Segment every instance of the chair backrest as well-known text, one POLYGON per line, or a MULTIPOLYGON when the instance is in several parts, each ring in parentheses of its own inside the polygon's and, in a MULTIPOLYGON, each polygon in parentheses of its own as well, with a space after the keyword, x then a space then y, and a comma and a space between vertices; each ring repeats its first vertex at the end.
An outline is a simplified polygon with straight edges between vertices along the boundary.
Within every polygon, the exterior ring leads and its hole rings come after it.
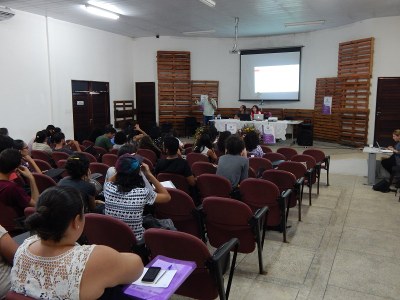
POLYGON ((34 173, 31 174, 34 176, 37 187, 38 187, 39 193, 41 193, 45 190, 50 187, 56 186, 57 185, 55 181, 50 177, 44 174, 34 173))
POLYGON ((157 156, 155 152, 149 149, 138 149, 136 153, 137 154, 145 158, 146 158, 152 162, 153 166, 156 164, 157 160, 157 156))
POLYGON ((55 163, 57 164, 58 161, 62 159, 68 159, 69 156, 70 155, 64 152, 58 151, 53 151, 51 156, 55 163))
POLYGON ((206 245, 199 239, 192 235, 182 232, 161 229, 152 228, 145 231, 144 236, 146 246, 150 249, 152 258, 158 255, 162 255, 176 259, 191 261, 195 262, 197 266, 195 270, 185 281, 176 292, 176 293, 180 295, 197 299, 215 299, 218 295, 217 285, 216 285, 214 276, 206 266, 206 262, 211 259, 211 255, 206 245))
POLYGON ((209 162, 209 161, 208 157, 200 153, 193 152, 186 154, 186 159, 190 167, 194 164, 193 163, 198 161, 209 162))
POLYGON ((188 194, 190 193, 190 190, 189 185, 186 178, 182 175, 181 174, 167 173, 160 173, 157 175, 157 179, 161 182, 170 180, 174 184, 176 188, 188 194))
POLYGON ((120 252, 131 252, 133 248, 136 244, 136 239, 134 234, 131 228, 127 224, 120 220, 107 215, 98 214, 94 213, 86 213, 85 216, 85 224, 83 232, 84 237, 86 238, 89 244, 93 244, 104 245, 108 246, 120 252))
POLYGON ((280 194, 279 189, 274 183, 268 181, 263 179, 247 178, 241 182, 240 187, 240 192, 243 202, 247 204, 252 210, 254 212, 258 209, 267 206, 269 209, 267 225, 274 226, 281 224, 281 212, 278 201, 277 201, 280 194))
POLYGON ((90 146, 94 146, 95 144, 95 143, 89 140, 83 140, 82 143, 82 145, 86 148, 90 146))
POLYGON ((280 147, 282 148, 278 148, 276 152, 282 154, 286 157, 286 160, 291 160, 291 159, 293 156, 298 154, 296 149, 288 147, 280 147))
POLYGON ((273 163, 277 161, 285 161, 287 160, 285 156, 282 154, 274 152, 268 152, 263 155, 263 158, 265 158, 271 161, 271 163, 273 163))
POLYGON ((92 174, 95 173, 103 174, 101 175, 103 176, 96 179, 101 185, 103 185, 105 180, 106 174, 108 170, 109 166, 103 163, 95 162, 91 162, 89 166, 89 168, 92 174))
POLYGON ((178 189, 171 188, 167 188, 168 191, 171 197, 171 201, 164 203, 155 203, 155 213, 157 218, 162 219, 170 218, 173 222, 175 227, 180 231, 188 233, 193 235, 199 238, 202 238, 202 231, 200 227, 200 219, 196 218, 200 216, 198 212, 196 215, 195 206, 192 198, 186 193, 178 189))
POLYGON ((242 202, 229 198, 211 196, 203 199, 203 210, 205 214, 205 223, 207 230, 207 236, 209 239, 210 245, 216 248, 227 242, 232 238, 239 238, 239 252, 244 253, 250 253, 254 251, 255 247, 255 239, 249 221, 253 215, 252 211, 248 205, 242 202))
POLYGON ((271 148, 265 145, 260 145, 260 146, 262 149, 264 153, 266 153, 273 152, 271 148))
MULTIPOLYGON (((297 182, 295 175, 292 173, 284 170, 280 170, 272 169, 271 170, 267 170, 263 172, 262 177, 264 179, 274 183, 279 188, 280 192, 281 193, 286 190, 290 189, 293 191, 295 190, 295 186, 297 182)), ((296 204, 297 196, 295 192, 290 193, 289 202, 289 207, 293 207, 297 205, 296 204)))
POLYGON ((201 161, 197 161, 192 164, 191 169, 194 176, 196 177, 202 174, 215 174, 217 170, 217 167, 213 164, 209 162, 201 161))
POLYGON ((93 150, 94 148, 100 157, 101 157, 105 154, 108 153, 103 147, 95 146, 93 146, 93 150))
POLYGON ((34 161, 42 172, 48 170, 52 169, 52 167, 49 162, 45 161, 41 159, 35 159, 37 158, 33 159, 34 161))
POLYGON ((250 157, 249 160, 249 167, 250 167, 255 171, 256 175, 261 175, 263 171, 268 170, 273 168, 271 161, 269 159, 258 157, 250 157))
POLYGON ((316 165, 316 160, 312 156, 305 154, 297 154, 291 158, 291 161, 295 161, 303 163, 304 161, 306 164, 308 169, 314 168, 316 165))
POLYGON ((190 154, 188 153, 192 153, 192 149, 193 149, 190 145, 190 147, 183 148, 185 149, 185 155, 190 154))
POLYGON ((198 176, 196 182, 200 194, 201 200, 209 196, 216 196, 230 198, 230 193, 232 189, 230 181, 224 177, 214 174, 203 174, 198 176))
POLYGON ((257 178, 257 175, 255 171, 252 167, 249 167, 248 170, 248 178, 257 178))
POLYGON ((317 163, 320 163, 324 162, 326 156, 324 152, 318 149, 307 149, 303 151, 303 155, 304 154, 308 155, 313 156, 317 163))
POLYGON ((97 162, 97 158, 93 155, 87 152, 80 152, 87 157, 90 163, 93 162, 97 162))
POLYGON ((6 300, 33 300, 35 299, 28 296, 22 295, 24 294, 19 294, 13 291, 10 291, 6 294, 5 299, 6 300))
POLYGON ((110 154, 114 154, 117 155, 119 150, 119 149, 114 148, 110 150, 110 154))
POLYGON ((51 160, 51 156, 47 153, 43 151, 37 150, 31 150, 31 157, 34 159, 40 159, 46 161, 46 162, 51 163, 50 158, 51 160))
POLYGON ((286 161, 279 164, 280 165, 276 168, 279 170, 284 170, 293 173, 297 179, 304 177, 307 171, 307 167, 303 164, 299 162, 293 161, 286 161))
POLYGON ((116 162, 118 158, 119 157, 115 154, 109 153, 102 155, 102 163, 103 163, 111 167, 111 166, 115 166, 116 162))

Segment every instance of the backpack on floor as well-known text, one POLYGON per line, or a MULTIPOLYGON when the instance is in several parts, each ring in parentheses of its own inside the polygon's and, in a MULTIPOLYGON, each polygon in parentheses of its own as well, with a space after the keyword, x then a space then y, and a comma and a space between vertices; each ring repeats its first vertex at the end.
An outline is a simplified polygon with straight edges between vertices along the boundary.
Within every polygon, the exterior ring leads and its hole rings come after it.
POLYGON ((389 192, 390 190, 390 183, 385 179, 384 179, 373 185, 373 190, 378 191, 385 193, 389 192))

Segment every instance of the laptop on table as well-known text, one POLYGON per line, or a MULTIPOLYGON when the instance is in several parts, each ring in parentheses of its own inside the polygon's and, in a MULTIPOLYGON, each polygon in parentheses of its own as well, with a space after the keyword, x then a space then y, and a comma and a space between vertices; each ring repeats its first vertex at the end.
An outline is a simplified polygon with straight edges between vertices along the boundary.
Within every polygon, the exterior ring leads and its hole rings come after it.
POLYGON ((259 121, 263 121, 264 119, 264 114, 254 114, 254 120, 259 121))

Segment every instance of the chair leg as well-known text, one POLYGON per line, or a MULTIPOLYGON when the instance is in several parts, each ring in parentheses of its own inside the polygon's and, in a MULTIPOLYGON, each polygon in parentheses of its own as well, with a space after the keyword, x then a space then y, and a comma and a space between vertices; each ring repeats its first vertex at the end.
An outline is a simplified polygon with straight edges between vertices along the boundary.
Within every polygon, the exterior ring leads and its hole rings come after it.
POLYGON ((319 167, 317 171, 317 195, 319 195, 319 189, 320 179, 321 171, 321 167, 319 167))

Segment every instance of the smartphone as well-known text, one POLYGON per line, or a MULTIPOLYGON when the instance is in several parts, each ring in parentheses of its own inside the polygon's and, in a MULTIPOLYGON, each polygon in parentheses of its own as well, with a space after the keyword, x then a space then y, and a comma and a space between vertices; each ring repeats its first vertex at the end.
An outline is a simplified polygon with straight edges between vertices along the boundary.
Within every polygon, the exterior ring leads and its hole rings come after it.
POLYGON ((160 267, 150 267, 145 274, 142 279, 143 282, 154 282, 154 281, 156 278, 161 269, 160 267))

